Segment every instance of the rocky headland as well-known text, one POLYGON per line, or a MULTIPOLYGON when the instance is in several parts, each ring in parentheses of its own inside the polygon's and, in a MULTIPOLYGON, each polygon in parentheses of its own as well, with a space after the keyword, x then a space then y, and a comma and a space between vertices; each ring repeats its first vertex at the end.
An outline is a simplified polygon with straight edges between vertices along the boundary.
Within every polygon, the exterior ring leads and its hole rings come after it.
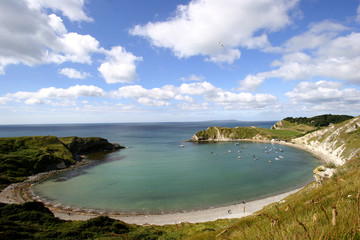
POLYGON ((43 172, 47 172, 53 170, 65 169, 69 167, 77 164, 88 154, 111 151, 123 148, 125 148, 116 143, 110 143, 105 139, 97 137, 67 137, 45 136, 32 136, 28 137, 16 137, 0 138, 0 179, 1 189, 12 183, 24 181, 27 177, 43 172))
POLYGON ((310 125, 291 123, 286 120, 282 120, 276 123, 271 129, 267 129, 254 127, 237 127, 233 128, 217 127, 209 127, 208 129, 197 132, 193 136, 189 141, 196 142, 210 142, 233 141, 260 141, 280 143, 284 144, 287 143, 295 146, 300 147, 317 155, 323 155, 323 159, 328 163, 332 163, 336 165, 342 165, 349 160, 360 154, 360 140, 359 136, 360 120, 360 116, 335 124, 329 123, 327 127, 315 127, 310 125))

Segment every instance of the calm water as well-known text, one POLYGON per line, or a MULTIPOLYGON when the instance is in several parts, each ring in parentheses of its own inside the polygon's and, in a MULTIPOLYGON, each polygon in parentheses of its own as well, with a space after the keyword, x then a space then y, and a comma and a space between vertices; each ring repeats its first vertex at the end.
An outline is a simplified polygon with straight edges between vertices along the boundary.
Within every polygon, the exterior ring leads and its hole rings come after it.
POLYGON ((117 142, 129 148, 115 152, 102 157, 90 165, 57 175, 42 183, 35 186, 33 190, 41 196, 53 202, 76 208, 96 209, 128 213, 151 213, 180 211, 206 208, 227 205, 272 195, 307 183, 312 177, 312 171, 320 162, 310 154, 295 148, 272 144, 240 142, 237 146, 233 143, 216 143, 202 144, 182 142, 189 139, 195 132, 205 129, 209 126, 255 126, 269 128, 275 122, 241 122, 231 121, 221 122, 172 123, 85 124, 63 125, 32 125, 0 126, 0 137, 38 135, 73 136, 98 136, 106 138, 111 142, 117 142), (181 143, 186 147, 178 148, 181 143))

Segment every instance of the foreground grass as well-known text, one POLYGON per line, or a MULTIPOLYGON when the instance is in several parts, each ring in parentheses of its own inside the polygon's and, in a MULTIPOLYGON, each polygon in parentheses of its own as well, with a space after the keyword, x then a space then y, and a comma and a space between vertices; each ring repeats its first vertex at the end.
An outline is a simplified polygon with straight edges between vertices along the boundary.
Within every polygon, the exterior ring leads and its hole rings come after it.
POLYGON ((296 239, 360 239, 359 198, 360 200, 360 169, 348 169, 323 183, 321 187, 311 184, 301 191, 286 198, 284 202, 280 202, 272 204, 255 214, 240 220, 236 223, 220 231, 216 231, 212 233, 204 233, 189 237, 189 239, 296 239))

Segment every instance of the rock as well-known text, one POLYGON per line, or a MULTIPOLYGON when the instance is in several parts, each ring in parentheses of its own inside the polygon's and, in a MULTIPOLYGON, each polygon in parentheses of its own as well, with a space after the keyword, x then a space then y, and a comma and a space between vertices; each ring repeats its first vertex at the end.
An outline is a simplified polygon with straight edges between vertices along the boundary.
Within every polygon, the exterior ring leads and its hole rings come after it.
POLYGON ((320 184, 322 183, 322 182, 325 178, 329 178, 333 176, 336 171, 336 169, 334 168, 328 168, 322 165, 313 170, 314 174, 315 181, 320 184))
POLYGON ((126 148, 117 143, 109 143, 106 139, 97 137, 84 138, 78 137, 73 137, 72 141, 71 142, 66 144, 72 153, 76 155, 80 155, 98 152, 109 151, 126 148))

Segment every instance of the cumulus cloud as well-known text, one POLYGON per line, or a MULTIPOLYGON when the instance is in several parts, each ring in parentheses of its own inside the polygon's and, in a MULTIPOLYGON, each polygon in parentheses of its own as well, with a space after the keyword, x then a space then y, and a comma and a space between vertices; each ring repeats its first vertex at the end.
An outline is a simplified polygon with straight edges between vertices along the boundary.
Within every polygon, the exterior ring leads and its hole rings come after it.
POLYGON ((204 77, 205 76, 192 74, 187 77, 184 77, 180 78, 180 80, 185 82, 188 81, 202 81, 206 78, 204 77))
POLYGON ((61 35, 57 40, 57 44, 52 53, 48 54, 46 58, 48 62, 62 63, 68 61, 78 63, 84 63, 91 64, 91 54, 95 52, 100 52, 103 50, 99 48, 99 42, 93 37, 89 35, 83 35, 73 32, 61 35))
POLYGON ((15 1, 9 0, 0 1, 0 60, 0 68, 3 69, 8 64, 12 64, 23 63, 29 65, 41 63, 43 57, 46 52, 46 48, 53 48, 56 44, 57 38, 56 31, 53 29, 56 21, 53 16, 49 17, 38 10, 29 8, 24 0, 15 1))
POLYGON ((267 37, 267 33, 277 31, 285 27, 290 23, 289 13, 296 5, 299 0, 275 0, 261 1, 241 0, 243 1, 233 0, 218 1, 210 0, 193 0, 187 5, 179 5, 174 16, 166 21, 160 22, 150 22, 145 25, 137 25, 129 31, 133 35, 141 36, 149 40, 154 46, 172 49, 175 56, 182 58, 198 55, 204 55, 207 61, 232 63, 241 56, 238 47, 255 48, 266 48, 271 47, 267 37))
POLYGON ((348 111, 355 112, 360 110, 360 91, 356 89, 352 88, 343 88, 343 86, 340 82, 324 81, 318 81, 316 82, 302 82, 297 85, 294 90, 285 94, 288 98, 289 97, 292 103, 302 106, 309 110, 336 111, 348 111))
POLYGON ((322 21, 324 22, 310 24, 308 31, 302 34, 293 37, 288 40, 284 45, 285 51, 288 52, 294 52, 303 50, 308 49, 315 49, 327 43, 342 32, 350 29, 342 24, 336 23, 328 20, 322 21))
POLYGON ((248 91, 253 91, 260 86, 264 82, 265 78, 260 74, 256 76, 250 74, 248 75, 247 75, 245 79, 240 81, 240 86, 239 90, 248 91))
POLYGON ((53 99, 57 100, 62 99, 62 100, 75 99, 79 97, 99 97, 104 96, 105 92, 100 88, 92 85, 86 86, 88 85, 76 85, 66 89, 60 88, 51 87, 47 88, 43 88, 36 92, 32 92, 18 91, 20 92, 6 94, 3 98, 5 98, 7 102, 10 101, 24 101, 25 104, 35 105, 38 104, 50 104, 53 99))
POLYGON ((139 85, 134 85, 122 87, 115 91, 111 92, 111 96, 114 98, 129 98, 135 100, 140 104, 144 105, 159 106, 169 106, 178 101, 182 102, 178 105, 182 109, 191 109, 190 105, 193 105, 195 109, 206 107, 207 108, 211 105, 225 109, 257 109, 268 108, 277 102, 277 98, 270 94, 254 94, 242 92, 240 93, 235 93, 218 88, 208 82, 203 82, 199 83, 184 83, 177 87, 172 85, 166 85, 160 88, 145 89, 145 88, 139 85))
MULTIPOLYGON (((136 78, 136 62, 141 60, 141 57, 137 57, 120 47, 114 47, 110 50, 103 49, 95 38, 87 34, 85 35, 74 32, 68 32, 61 18, 53 13, 47 14, 48 10, 59 11, 73 21, 88 21, 92 20, 83 12, 84 0, 66 0, 62 1, 52 0, 2 0, 0 4, 0 74, 5 74, 5 67, 10 64, 23 64, 31 66, 52 63, 61 64, 65 62, 69 62, 87 64, 92 64, 92 54, 97 53, 104 54, 107 60, 98 69, 108 83, 115 83, 117 82, 126 83, 130 82, 136 78)), ((62 73, 74 78, 83 78, 87 75, 67 71, 62 73)))
POLYGON ((109 51, 105 51, 106 56, 107 54, 106 62, 102 63, 98 69, 107 83, 129 83, 133 81, 137 77, 136 70, 136 64, 138 61, 142 61, 142 57, 135 56, 131 53, 126 51, 125 49, 120 46, 116 46, 109 51))
POLYGON ((299 80, 310 79, 314 77, 327 77, 346 81, 352 83, 360 84, 360 33, 356 32, 342 33, 350 29, 345 26, 327 20, 316 24, 311 24, 308 31, 302 34, 293 37, 286 42, 282 48, 284 54, 281 59, 274 61, 271 66, 277 69, 252 75, 248 75, 246 79, 240 82, 241 87, 254 86, 258 86, 263 81, 268 78, 281 78, 287 80, 299 80))
POLYGON ((71 68, 64 68, 60 70, 59 73, 68 77, 68 78, 79 79, 84 79, 92 75, 89 75, 91 74, 85 72, 81 72, 75 69, 71 68))
POLYGON ((72 1, 80 8, 74 8, 72 12, 81 15, 80 7, 83 7, 83 1, 68 0, 64 1, 17 0, 18 1, 4 0, 0 2, 0 37, 0 73, 4 74, 5 65, 22 63, 31 66, 38 64, 53 63, 62 63, 66 61, 82 63, 91 63, 90 53, 99 51, 98 46, 99 44, 97 40, 89 35, 81 35, 77 33, 68 33, 60 17, 52 13, 47 15, 45 7, 50 7, 63 12, 72 1), (62 5, 64 7, 55 7, 56 4, 62 5))
POLYGON ((60 11, 63 15, 67 17, 72 21, 93 21, 93 19, 87 16, 85 12, 84 11, 84 0, 60 0, 62 1, 56 0, 26 0, 28 3, 30 7, 38 9, 45 8, 49 8, 53 10, 54 11, 60 11))

